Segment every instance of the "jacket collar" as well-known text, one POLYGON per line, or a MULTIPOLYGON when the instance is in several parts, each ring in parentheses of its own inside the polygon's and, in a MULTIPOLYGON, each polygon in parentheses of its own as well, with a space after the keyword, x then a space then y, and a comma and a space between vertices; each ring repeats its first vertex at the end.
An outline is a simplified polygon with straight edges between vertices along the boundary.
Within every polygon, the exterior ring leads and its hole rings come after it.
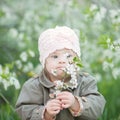
POLYGON ((43 70, 40 75, 39 80, 41 84, 47 88, 50 88, 55 86, 54 83, 49 80, 46 76, 44 72, 44 70, 43 70))
MULTIPOLYGON (((42 85, 47 88, 51 88, 55 86, 55 84, 48 79, 46 76, 43 69, 42 72, 40 73, 39 80, 42 85)), ((78 81, 78 83, 81 82, 81 77, 79 78, 80 74, 79 73, 77 73, 77 81, 78 81), (80 80, 79 80, 80 79, 80 80)), ((82 75, 83 76, 83 75, 82 75)))

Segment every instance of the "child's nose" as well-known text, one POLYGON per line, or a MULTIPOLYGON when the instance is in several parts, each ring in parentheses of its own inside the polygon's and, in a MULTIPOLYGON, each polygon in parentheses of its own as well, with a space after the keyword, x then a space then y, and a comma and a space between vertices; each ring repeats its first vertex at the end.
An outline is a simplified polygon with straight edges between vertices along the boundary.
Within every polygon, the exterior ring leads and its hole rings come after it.
POLYGON ((59 63, 62 64, 66 63, 66 59, 62 57, 62 58, 59 59, 59 63))

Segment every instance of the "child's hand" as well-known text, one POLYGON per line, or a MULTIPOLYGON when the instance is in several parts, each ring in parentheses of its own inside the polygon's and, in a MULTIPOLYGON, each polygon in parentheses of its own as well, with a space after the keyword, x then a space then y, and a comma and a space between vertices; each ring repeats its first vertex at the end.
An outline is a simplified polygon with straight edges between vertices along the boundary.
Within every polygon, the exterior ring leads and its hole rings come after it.
POLYGON ((61 105, 61 101, 57 99, 53 99, 49 101, 48 101, 46 105, 46 110, 45 115, 53 117, 57 115, 60 111, 62 109, 61 105))
POLYGON ((69 108, 73 106, 74 106, 75 100, 75 98, 72 93, 65 91, 60 93, 59 93, 56 98, 57 99, 61 101, 62 103, 62 108, 69 108))

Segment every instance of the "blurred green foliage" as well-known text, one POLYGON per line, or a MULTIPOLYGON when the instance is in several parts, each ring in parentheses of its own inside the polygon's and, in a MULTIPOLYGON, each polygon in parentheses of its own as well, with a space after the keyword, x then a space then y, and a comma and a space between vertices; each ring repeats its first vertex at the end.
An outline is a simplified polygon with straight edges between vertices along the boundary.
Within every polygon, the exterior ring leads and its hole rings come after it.
POLYGON ((41 68, 39 61, 38 45, 37 44, 40 33, 44 30, 48 28, 54 27, 57 25, 66 25, 74 29, 78 35, 80 39, 80 45, 82 54, 81 58, 83 66, 83 70, 93 74, 96 78, 98 82, 98 87, 100 92, 105 96, 107 103, 103 114, 99 120, 120 120, 120 96, 119 92, 120 78, 120 32, 120 2, 117 0, 102 0, 98 1, 94 0, 57 0, 31 0, 27 1, 23 0, 20 1, 16 0, 1 0, 0 3, 0 120, 20 120, 14 111, 15 103, 17 99, 18 94, 20 90, 20 86, 30 77, 40 72, 41 68))

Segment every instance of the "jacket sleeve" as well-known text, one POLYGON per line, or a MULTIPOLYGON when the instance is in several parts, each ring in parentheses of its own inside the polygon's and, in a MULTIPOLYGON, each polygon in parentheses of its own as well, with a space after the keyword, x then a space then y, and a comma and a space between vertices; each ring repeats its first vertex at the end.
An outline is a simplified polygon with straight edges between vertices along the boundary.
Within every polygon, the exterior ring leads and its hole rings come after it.
POLYGON ((42 115, 44 111, 43 99, 43 95, 42 88, 39 87, 38 80, 32 79, 31 79, 26 82, 24 84, 22 88, 16 104, 16 111, 22 120, 42 120, 42 115))
POLYGON ((94 78, 93 77, 88 75, 89 76, 83 76, 82 78, 81 89, 80 93, 81 91, 81 95, 79 96, 81 99, 81 100, 83 107, 83 111, 82 109, 81 114, 78 118, 78 120, 82 118, 84 118, 86 120, 97 120, 102 114, 104 109, 105 103, 106 102, 102 94, 99 93, 97 88, 97 84, 94 78))

